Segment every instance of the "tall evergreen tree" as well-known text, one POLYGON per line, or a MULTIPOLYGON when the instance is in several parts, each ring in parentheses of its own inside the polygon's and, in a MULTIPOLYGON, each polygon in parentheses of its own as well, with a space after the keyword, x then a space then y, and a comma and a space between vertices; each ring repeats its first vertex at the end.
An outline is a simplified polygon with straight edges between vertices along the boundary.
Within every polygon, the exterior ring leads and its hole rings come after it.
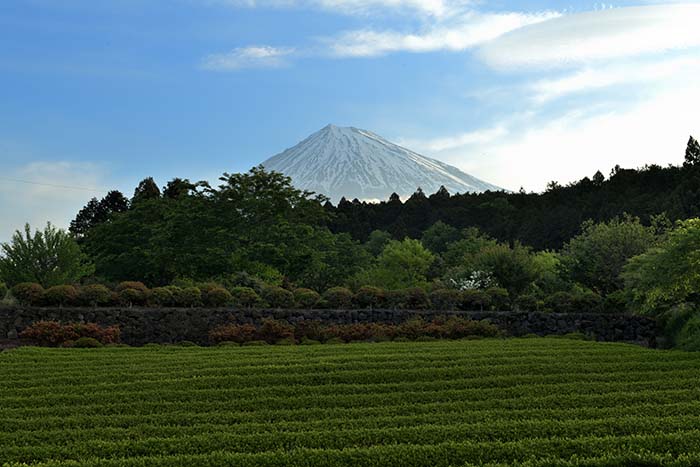
POLYGON ((697 166, 700 162, 700 144, 694 137, 690 136, 687 146, 685 154, 685 159, 684 166, 697 166))
POLYGON ((142 180, 137 187, 134 192, 132 199, 132 204, 151 199, 156 199, 161 197, 161 193, 159 188, 152 177, 149 177, 142 180))

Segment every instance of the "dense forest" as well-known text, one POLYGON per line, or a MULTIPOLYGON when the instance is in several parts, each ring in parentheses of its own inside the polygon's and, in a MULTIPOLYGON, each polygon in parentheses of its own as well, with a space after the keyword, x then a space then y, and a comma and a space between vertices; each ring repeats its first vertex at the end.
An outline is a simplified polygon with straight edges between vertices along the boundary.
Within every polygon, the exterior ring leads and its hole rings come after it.
POLYGON ((382 204, 343 200, 336 206, 327 203, 326 208, 332 215, 330 225, 332 232, 348 232, 357 240, 366 241, 373 230, 387 231, 397 240, 405 237, 420 238, 423 232, 439 220, 457 228, 476 227, 486 234, 505 242, 519 241, 538 250, 560 248, 580 231, 585 220, 603 221, 627 214, 641 218, 642 224, 649 225, 654 216, 663 213, 672 221, 696 217, 700 214, 700 146, 692 136, 688 143, 684 165, 663 167, 651 165, 636 169, 624 169, 616 166, 607 178, 600 172, 565 186, 552 181, 544 193, 506 192, 467 193, 451 195, 443 189, 429 196, 419 190, 403 203, 396 194, 382 204))

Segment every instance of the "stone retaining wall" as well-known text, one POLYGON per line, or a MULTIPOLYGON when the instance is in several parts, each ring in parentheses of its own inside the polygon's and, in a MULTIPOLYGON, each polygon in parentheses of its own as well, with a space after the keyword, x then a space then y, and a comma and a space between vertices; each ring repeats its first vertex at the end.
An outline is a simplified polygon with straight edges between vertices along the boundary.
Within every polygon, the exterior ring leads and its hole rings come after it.
POLYGON ((518 312, 475 311, 471 312, 460 311, 360 310, 276 310, 266 309, 244 310, 196 308, 41 308, 12 307, 0 309, 0 339, 16 339, 19 332, 35 321, 46 320, 56 320, 64 322, 95 322, 103 326, 120 325, 123 342, 132 345, 142 345, 146 343, 174 343, 185 340, 206 344, 208 340, 208 331, 215 326, 227 323, 244 323, 259 324, 262 319, 268 317, 286 320, 293 324, 305 320, 319 320, 327 324, 349 324, 361 322, 378 322, 398 324, 412 318, 420 317, 429 320, 436 316, 452 315, 477 320, 488 320, 512 336, 522 336, 527 334, 546 335, 560 335, 576 332, 584 333, 601 341, 620 341, 655 347, 660 334, 655 321, 651 318, 624 314, 518 312))

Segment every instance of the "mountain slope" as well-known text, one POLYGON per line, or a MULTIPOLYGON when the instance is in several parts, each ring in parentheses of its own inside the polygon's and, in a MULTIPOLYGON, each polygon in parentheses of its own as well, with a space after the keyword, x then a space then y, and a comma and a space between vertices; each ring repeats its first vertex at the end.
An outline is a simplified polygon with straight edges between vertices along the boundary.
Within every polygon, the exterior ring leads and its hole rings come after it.
POLYGON ((340 127, 329 125, 292 147, 262 163, 265 168, 279 172, 291 177, 296 187, 324 194, 335 201, 343 197, 349 198, 386 200, 394 191, 402 197, 412 195, 420 186, 427 195, 433 193, 443 186, 451 193, 477 192, 502 189, 467 174, 452 166, 424 156, 392 143, 369 131, 350 127, 340 127))

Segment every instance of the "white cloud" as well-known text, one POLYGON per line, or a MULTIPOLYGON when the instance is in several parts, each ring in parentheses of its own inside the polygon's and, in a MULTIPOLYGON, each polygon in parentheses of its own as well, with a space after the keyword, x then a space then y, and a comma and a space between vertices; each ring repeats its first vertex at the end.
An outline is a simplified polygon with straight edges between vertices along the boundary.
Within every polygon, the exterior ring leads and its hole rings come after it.
POLYGON ((522 28, 501 36, 480 48, 479 54, 487 63, 495 67, 553 67, 578 65, 599 60, 607 60, 700 47, 700 34, 697 29, 700 22, 700 4, 674 4, 610 9, 565 16, 522 28))
POLYGON ((587 67, 574 73, 561 77, 540 80, 529 86, 529 91, 534 92, 533 101, 542 103, 575 93, 580 93, 622 84, 638 83, 651 83, 686 76, 700 76, 700 58, 689 57, 680 58, 619 64, 606 65, 602 67, 587 67))
POLYGON ((104 172, 100 167, 93 164, 66 162, 44 162, 36 161, 14 169, 4 168, 0 188, 0 242, 9 240, 14 231, 22 228, 27 221, 34 228, 41 228, 49 221, 58 227, 67 228, 70 221, 91 197, 100 197, 106 194, 104 172))
POLYGON ((250 46, 246 47, 236 48, 226 53, 221 53, 211 54, 205 57, 201 65, 205 70, 220 71, 231 71, 248 68, 274 68, 286 65, 286 59, 289 55, 294 53, 294 48, 278 48, 267 46, 250 46))
POLYGON ((389 30, 380 31, 368 29, 348 31, 326 41, 330 46, 332 54, 339 57, 366 57, 383 55, 388 53, 404 51, 411 52, 428 52, 441 50, 462 51, 484 43, 524 26, 541 22, 559 16, 559 13, 547 12, 529 14, 515 13, 484 14, 475 12, 468 12, 447 21, 436 21, 419 33, 406 33, 389 30))
POLYGON ((399 144, 413 150, 434 153, 467 146, 489 143, 506 135, 508 132, 504 126, 497 126, 492 128, 487 128, 475 131, 462 133, 457 135, 441 138, 422 140, 410 139, 398 140, 399 144))
POLYGON ((528 190, 541 191, 549 181, 556 180, 563 184, 593 175, 597 169, 606 174, 615 165, 634 168, 647 164, 678 164, 683 161, 684 149, 689 134, 700 135, 700 125, 694 103, 700 101, 700 88, 691 83, 681 86, 677 82, 656 90, 649 98, 626 108, 601 112, 597 106, 591 111, 570 111, 548 119, 526 119, 509 122, 507 137, 496 137, 491 140, 473 144, 469 143, 428 154, 451 163, 476 176, 498 185, 513 189, 523 186, 528 190))

